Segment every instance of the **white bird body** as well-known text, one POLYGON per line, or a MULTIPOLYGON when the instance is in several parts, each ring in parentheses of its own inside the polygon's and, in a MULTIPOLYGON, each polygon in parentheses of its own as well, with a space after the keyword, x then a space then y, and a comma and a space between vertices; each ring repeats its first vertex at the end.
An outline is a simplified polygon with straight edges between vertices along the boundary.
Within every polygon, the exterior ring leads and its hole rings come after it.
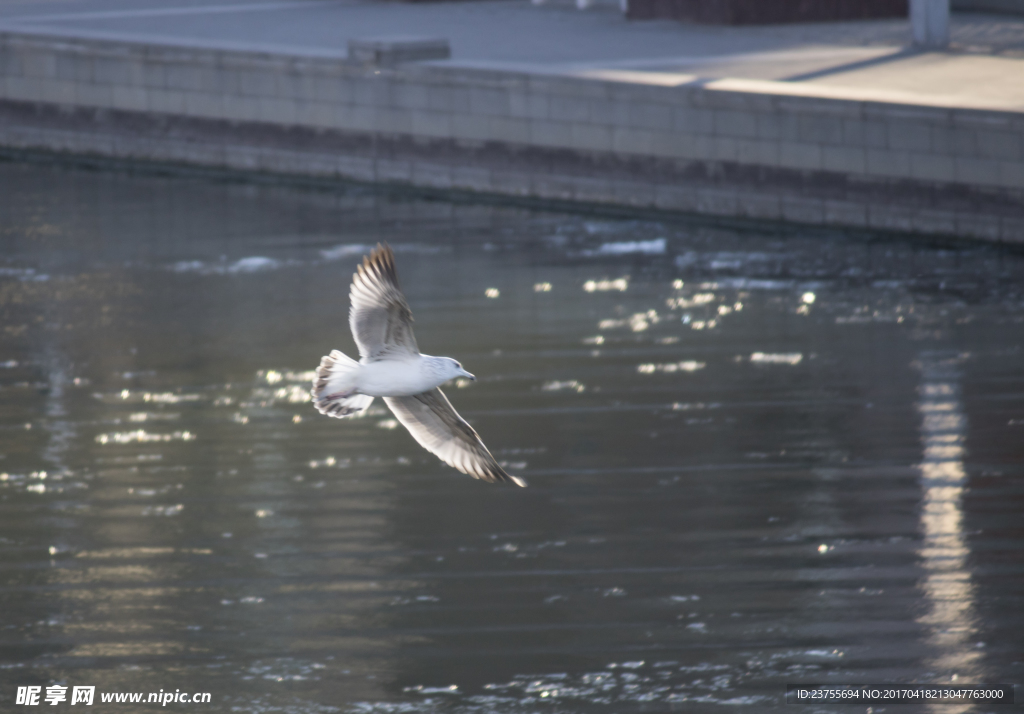
POLYGON ((359 363, 336 350, 321 359, 311 393, 314 405, 322 414, 340 418, 356 416, 366 411, 376 397, 380 397, 420 445, 460 471, 488 482, 508 482, 525 487, 525 481, 504 471, 471 426, 459 416, 439 387, 446 382, 457 377, 475 378, 454 359, 420 354, 412 329, 412 314, 398 286, 393 253, 389 247, 378 245, 359 267, 351 285, 349 323, 360 353, 359 363))
POLYGON ((468 375, 463 370, 453 373, 445 367, 453 360, 420 354, 399 356, 395 358, 372 361, 361 359, 356 368, 342 373, 327 382, 328 394, 355 393, 371 397, 408 397, 428 391, 440 386, 454 377, 468 375))

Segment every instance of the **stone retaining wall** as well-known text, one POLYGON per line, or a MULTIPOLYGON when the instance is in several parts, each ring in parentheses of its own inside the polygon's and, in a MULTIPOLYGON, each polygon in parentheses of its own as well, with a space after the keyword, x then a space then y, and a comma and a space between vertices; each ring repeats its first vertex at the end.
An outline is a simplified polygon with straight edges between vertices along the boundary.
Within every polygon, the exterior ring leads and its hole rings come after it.
POLYGON ((133 160, 170 161, 218 167, 478 191, 530 198, 565 200, 1012 241, 1024 241, 1024 114, 1018 112, 911 104, 900 98, 792 83, 728 80, 704 82, 680 75, 596 70, 568 75, 521 69, 422 63, 389 68, 356 65, 332 55, 290 56, 268 52, 195 48, 10 33, 0 35, 0 146, 23 151, 64 151, 133 160))

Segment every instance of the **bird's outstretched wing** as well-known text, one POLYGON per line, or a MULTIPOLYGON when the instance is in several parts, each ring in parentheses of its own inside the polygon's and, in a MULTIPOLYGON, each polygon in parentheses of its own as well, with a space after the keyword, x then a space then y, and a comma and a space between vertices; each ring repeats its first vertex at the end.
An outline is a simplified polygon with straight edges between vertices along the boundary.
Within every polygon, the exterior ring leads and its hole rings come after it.
POLYGON ((488 482, 512 482, 521 487, 527 485, 522 479, 508 474, 499 466, 474 429, 457 413, 441 390, 437 388, 410 397, 385 397, 384 399, 398 420, 404 425, 419 444, 448 464, 462 472, 488 482))
POLYGON ((351 330, 362 358, 367 361, 374 361, 391 356, 420 354, 412 329, 412 313, 398 285, 393 253, 389 245, 379 245, 365 258, 354 275, 350 291, 351 305, 349 319, 351 330))

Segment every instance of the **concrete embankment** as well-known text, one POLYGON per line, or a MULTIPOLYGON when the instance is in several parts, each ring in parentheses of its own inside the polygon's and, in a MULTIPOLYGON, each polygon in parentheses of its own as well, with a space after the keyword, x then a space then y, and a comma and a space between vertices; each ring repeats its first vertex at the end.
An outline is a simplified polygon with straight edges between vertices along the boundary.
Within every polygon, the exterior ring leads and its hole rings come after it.
POLYGON ((598 69, 550 72, 506 65, 412 62, 390 67, 350 63, 344 54, 321 50, 305 54, 264 51, 240 46, 189 46, 25 32, 0 33, 0 145, 10 151, 66 152, 112 158, 474 191, 511 196, 964 237, 1024 243, 1024 111, 995 103, 982 104, 872 90, 790 82, 728 79, 705 81, 684 74, 598 69))

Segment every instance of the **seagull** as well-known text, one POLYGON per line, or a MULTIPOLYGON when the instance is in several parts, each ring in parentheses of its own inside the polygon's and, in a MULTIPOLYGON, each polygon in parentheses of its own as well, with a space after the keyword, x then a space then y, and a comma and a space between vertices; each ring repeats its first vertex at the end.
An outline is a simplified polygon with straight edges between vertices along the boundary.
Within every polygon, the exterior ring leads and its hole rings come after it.
POLYGON ((487 482, 510 482, 525 488, 525 480, 506 473, 496 461, 476 432, 455 410, 439 387, 451 379, 462 377, 475 381, 475 377, 454 359, 420 354, 412 328, 412 313, 398 284, 393 251, 388 245, 379 243, 354 274, 350 292, 349 324, 361 357, 357 362, 336 349, 323 357, 315 375, 311 394, 314 405, 321 414, 340 418, 358 416, 368 408, 376 397, 381 397, 418 443, 446 463, 464 473, 487 482))

